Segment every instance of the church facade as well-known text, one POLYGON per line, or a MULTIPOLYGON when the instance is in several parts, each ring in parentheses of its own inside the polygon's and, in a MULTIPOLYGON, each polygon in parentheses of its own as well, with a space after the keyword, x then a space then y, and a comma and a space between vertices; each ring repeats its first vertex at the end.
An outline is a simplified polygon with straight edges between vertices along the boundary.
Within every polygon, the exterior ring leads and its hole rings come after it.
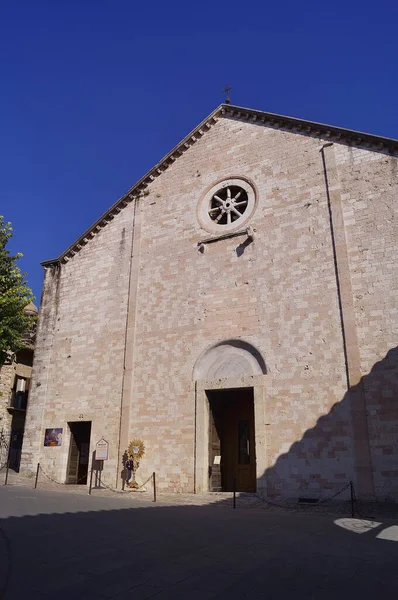
POLYGON ((272 498, 320 498, 332 495, 352 479, 359 497, 398 500, 398 358, 396 350, 398 328, 397 215, 397 141, 225 104, 217 108, 58 258, 44 262, 45 276, 21 465, 22 470, 34 472, 38 461, 51 477, 66 483, 86 483, 97 441, 105 438, 110 449, 101 474, 106 485, 121 487, 124 456, 131 438, 141 439, 146 447, 138 470, 142 480, 156 472, 159 489, 177 492, 256 491, 272 498), (57 432, 54 443, 48 443, 48 431, 57 432))

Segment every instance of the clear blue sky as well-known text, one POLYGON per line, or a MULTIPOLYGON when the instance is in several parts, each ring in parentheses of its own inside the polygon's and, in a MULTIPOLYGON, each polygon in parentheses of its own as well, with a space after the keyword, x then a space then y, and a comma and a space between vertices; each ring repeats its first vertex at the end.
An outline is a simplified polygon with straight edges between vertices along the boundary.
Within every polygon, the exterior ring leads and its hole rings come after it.
POLYGON ((398 138, 397 99, 397 47, 398 3, 394 0, 376 2, 352 0, 325 2, 312 0, 269 2, 262 0, 140 2, 136 0, 4 0, 0 13, 1 81, 0 106, 1 110, 0 213, 13 223, 15 233, 11 249, 25 253, 20 263, 39 302, 42 278, 40 261, 57 256, 187 133, 223 100, 222 90, 227 83, 232 86, 231 99, 236 104, 398 138))

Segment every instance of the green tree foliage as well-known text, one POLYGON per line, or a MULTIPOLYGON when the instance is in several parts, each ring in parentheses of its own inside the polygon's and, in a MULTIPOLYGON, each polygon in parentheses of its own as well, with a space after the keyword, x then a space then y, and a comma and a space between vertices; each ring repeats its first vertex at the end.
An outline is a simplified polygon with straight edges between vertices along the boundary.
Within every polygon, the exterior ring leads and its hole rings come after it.
POLYGON ((13 236, 13 231, 10 223, 6 223, 1 215, 0 218, 0 365, 2 364, 7 350, 14 352, 24 347, 23 338, 24 334, 32 328, 35 321, 35 317, 29 316, 24 313, 24 309, 28 304, 34 300, 32 293, 25 280, 26 274, 21 272, 16 263, 22 255, 18 253, 14 257, 6 247, 9 240, 13 236))

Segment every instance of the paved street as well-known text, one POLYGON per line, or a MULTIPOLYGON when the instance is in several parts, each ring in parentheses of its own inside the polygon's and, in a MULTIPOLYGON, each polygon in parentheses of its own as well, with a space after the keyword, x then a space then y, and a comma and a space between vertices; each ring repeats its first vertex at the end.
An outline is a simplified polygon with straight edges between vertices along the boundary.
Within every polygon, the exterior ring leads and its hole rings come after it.
POLYGON ((267 511, 254 508, 250 510, 232 510, 231 503, 221 499, 218 504, 206 506, 176 505, 162 500, 154 505, 148 498, 115 495, 111 497, 82 495, 63 491, 39 490, 13 485, 0 488, 0 587, 6 600, 55 598, 59 600, 68 599, 191 599, 230 599, 262 597, 269 599, 292 598, 315 599, 395 597, 398 589, 398 521, 385 519, 373 522, 338 516, 267 511))

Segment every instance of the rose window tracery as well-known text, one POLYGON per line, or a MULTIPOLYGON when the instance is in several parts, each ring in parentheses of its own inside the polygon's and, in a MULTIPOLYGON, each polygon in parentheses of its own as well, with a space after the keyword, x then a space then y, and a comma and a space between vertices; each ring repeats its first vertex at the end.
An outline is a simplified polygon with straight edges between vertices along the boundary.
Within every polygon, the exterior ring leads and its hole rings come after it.
POLYGON ((212 221, 221 225, 229 225, 241 218, 244 214, 248 206, 248 196, 246 191, 242 188, 238 186, 229 186, 220 190, 214 194, 210 201, 210 206, 208 213, 212 221))
POLYGON ((246 224, 254 213, 257 202, 255 186, 247 179, 243 177, 232 177, 223 180, 215 184, 205 192, 198 204, 197 213, 198 219, 202 228, 210 233, 219 234, 226 233, 238 230, 246 224))

